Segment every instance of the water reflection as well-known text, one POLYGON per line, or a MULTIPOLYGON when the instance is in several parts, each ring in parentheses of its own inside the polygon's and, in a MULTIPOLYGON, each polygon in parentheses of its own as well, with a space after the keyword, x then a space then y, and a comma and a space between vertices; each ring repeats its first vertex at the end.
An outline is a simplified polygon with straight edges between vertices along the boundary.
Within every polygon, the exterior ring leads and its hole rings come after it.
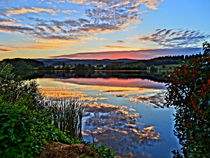
POLYGON ((47 96, 64 97, 64 98, 73 97, 77 99, 81 102, 85 103, 85 111, 83 115, 82 135, 85 141, 91 142, 96 144, 106 144, 118 152, 118 154, 129 157, 172 157, 171 153, 172 149, 179 148, 178 143, 173 134, 173 128, 172 130, 173 122, 172 117, 173 109, 153 108, 156 107, 162 107, 161 101, 165 91, 164 88, 164 84, 148 80, 137 78, 124 79, 120 78, 64 78, 43 78, 37 80, 43 93, 47 96))
POLYGON ((164 108, 165 97, 164 99, 165 92, 160 92, 152 95, 142 96, 137 95, 139 96, 135 96, 129 97, 129 99, 130 101, 138 103, 139 102, 148 102, 152 104, 150 105, 156 108, 160 108, 158 107, 164 108))
POLYGON ((89 104, 85 110, 86 112, 87 118, 85 122, 86 129, 83 134, 85 139, 89 139, 95 144, 105 144, 107 145, 116 151, 122 156, 130 156, 137 157, 138 155, 136 147, 142 145, 151 141, 160 141, 160 134, 156 131, 154 126, 141 127, 144 129, 140 129, 138 126, 139 123, 137 118, 140 117, 140 114, 132 112, 136 110, 124 106, 122 107, 107 104, 103 104, 93 103, 94 104, 89 104))
MULTIPOLYGON (((162 74, 149 73, 146 71, 107 71, 95 71, 91 72, 85 71, 80 72, 74 71, 66 71, 58 70, 56 71, 40 71, 38 75, 37 74, 37 78, 66 78, 64 79, 73 78, 103 78, 107 79, 110 78, 129 79, 137 79, 135 78, 142 79, 147 79, 152 80, 158 82, 165 82, 167 81, 164 73, 162 74)), ((36 77, 36 73, 35 75, 31 76, 32 77, 36 77)))
POLYGON ((136 87, 149 88, 153 88, 164 89, 165 87, 163 83, 160 83, 145 79, 137 79, 139 78, 132 79, 128 79, 110 78, 70 78, 68 79, 56 79, 54 80, 66 83, 72 83, 86 85, 98 85, 103 86, 126 87, 136 87))

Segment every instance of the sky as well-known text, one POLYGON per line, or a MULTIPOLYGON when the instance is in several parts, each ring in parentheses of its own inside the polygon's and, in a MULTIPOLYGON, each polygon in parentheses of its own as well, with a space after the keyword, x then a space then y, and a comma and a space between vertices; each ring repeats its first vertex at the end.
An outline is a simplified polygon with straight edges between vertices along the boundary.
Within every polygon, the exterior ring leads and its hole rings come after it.
POLYGON ((147 59, 155 57, 169 55, 189 54, 200 53, 203 41, 210 41, 210 21, 208 20, 210 16, 209 7, 210 9, 210 0, 0 0, 0 60, 7 58, 59 58, 82 59, 117 59, 121 58, 138 59, 147 59))

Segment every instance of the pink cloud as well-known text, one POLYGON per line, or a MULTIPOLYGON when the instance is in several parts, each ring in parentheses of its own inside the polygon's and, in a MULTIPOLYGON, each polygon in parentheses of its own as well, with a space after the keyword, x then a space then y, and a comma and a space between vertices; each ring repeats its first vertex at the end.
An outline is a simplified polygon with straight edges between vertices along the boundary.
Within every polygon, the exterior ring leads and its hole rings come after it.
POLYGON ((76 59, 99 59, 97 60, 104 59, 144 59, 150 59, 155 57, 171 55, 186 55, 199 53, 202 50, 199 48, 189 48, 187 49, 154 49, 148 50, 122 51, 115 51, 97 52, 91 52, 83 53, 69 54, 57 56, 53 56, 50 58, 59 58, 76 59))

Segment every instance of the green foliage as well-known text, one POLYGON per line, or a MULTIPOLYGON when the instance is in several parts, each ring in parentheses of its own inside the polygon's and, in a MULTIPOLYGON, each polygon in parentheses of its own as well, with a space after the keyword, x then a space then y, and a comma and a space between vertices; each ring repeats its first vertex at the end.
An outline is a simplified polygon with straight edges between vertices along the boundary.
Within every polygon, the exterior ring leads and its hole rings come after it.
POLYGON ((0 69, 3 71, 0 71, 0 96, 1 96, 3 101, 8 103, 15 104, 21 104, 23 103, 32 109, 41 109, 43 108, 41 104, 39 104, 39 100, 41 99, 41 95, 38 91, 36 82, 30 81, 32 82, 26 82, 22 80, 21 81, 21 77, 16 75, 13 73, 12 72, 13 68, 12 65, 3 63, 3 64, 0 65, 0 69))
POLYGON ((14 79, 15 78, 15 74, 12 73, 14 67, 10 64, 4 63, 6 62, 1 62, 0 65, 0 75, 1 79, 8 79, 6 80, 14 79))
POLYGON ((31 59, 23 59, 17 58, 15 59, 5 59, 1 62, 0 63, 12 64, 11 65, 13 66, 13 70, 12 71, 16 74, 20 75, 25 78, 27 78, 31 76, 32 76, 37 73, 37 70, 45 66, 44 65, 42 62, 41 62, 31 59))
MULTIPOLYGON (((34 110, 30 110, 27 106, 15 105, 8 104, 0 102, 0 142, 1 142, 0 146, 1 150, 0 153, 0 157, 6 157, 4 158, 15 157, 33 157, 40 153, 44 149, 44 145, 51 141, 58 141, 70 144, 86 143, 77 139, 73 139, 68 137, 61 131, 54 127, 53 125, 49 124, 48 120, 45 115, 41 114, 34 110)), ((109 148, 102 146, 96 147, 91 144, 87 144, 94 150, 99 153, 101 157, 108 158, 114 157, 114 153, 109 148)))
POLYGON ((84 76, 84 74, 87 74, 88 75, 93 73, 94 71, 94 67, 90 65, 78 64, 74 69, 77 75, 80 76, 84 76))
POLYGON ((99 153, 102 158, 114 158, 116 154, 116 153, 111 150, 111 149, 107 147, 102 145, 98 147, 91 145, 94 150, 98 153, 99 153))
POLYGON ((153 66, 151 66, 150 71, 152 73, 157 72, 159 70, 153 66))
MULTIPOLYGON (((44 145, 52 141, 58 141, 70 144, 74 144, 85 143, 80 140, 67 137, 67 133, 61 131, 50 123, 51 121, 51 114, 49 109, 42 105, 42 98, 37 88, 37 84, 34 82, 29 82, 22 81, 20 77, 12 73, 13 69, 13 65, 2 63, 0 65, 0 143, 0 157, 3 158, 27 158, 34 157, 40 153, 44 149, 44 145)), ((100 152, 101 157, 110 157, 113 153, 108 149, 104 147, 96 147, 89 145, 96 151, 100 152)))
POLYGON ((60 140, 65 137, 61 132, 48 123, 46 118, 42 115, 33 110, 29 110, 27 106, 14 105, 2 103, 2 100, 0 103, 0 129, 1 127, 0 133, 1 149, 0 153, 1 157, 31 157, 36 155, 40 153, 43 149, 43 145, 47 143, 48 141, 52 140, 56 141, 60 140))
POLYGON ((17 71, 27 69, 34 69, 39 68, 44 66, 44 64, 42 62, 31 59, 26 59, 16 58, 14 59, 5 59, 1 62, 4 62, 8 64, 8 63, 14 66, 16 72, 17 69, 17 71))
MULTIPOLYGON (((202 158, 207 158, 210 154, 209 146, 210 142, 210 136, 209 138, 210 128, 210 106, 209 102, 210 98, 209 81, 209 47, 204 47, 204 55, 196 58, 192 58, 181 66, 180 68, 176 68, 174 72, 171 74, 170 79, 171 83, 168 84, 167 90, 168 90, 166 98, 168 106, 175 106, 176 111, 175 120, 175 134, 179 139, 180 143, 182 146, 182 153, 184 157, 195 158, 193 157, 202 158)), ((178 151, 173 151, 175 158, 182 157, 178 151)))
POLYGON ((118 62, 120 63, 115 63, 109 64, 105 67, 104 68, 104 69, 109 70, 146 70, 146 66, 144 62, 138 61, 140 62, 126 63, 122 63, 118 62))
POLYGON ((20 77, 12 73, 12 69, 13 67, 9 64, 2 63, 0 67, 0 115, 0 139, 1 143, 0 146, 1 150, 0 153, 1 157, 31 157, 39 153, 43 149, 43 145, 47 143, 50 140, 67 140, 67 137, 58 130, 49 124, 49 120, 48 113, 40 108, 39 100, 41 97, 38 91, 37 86, 35 82, 25 82, 20 80, 20 77))

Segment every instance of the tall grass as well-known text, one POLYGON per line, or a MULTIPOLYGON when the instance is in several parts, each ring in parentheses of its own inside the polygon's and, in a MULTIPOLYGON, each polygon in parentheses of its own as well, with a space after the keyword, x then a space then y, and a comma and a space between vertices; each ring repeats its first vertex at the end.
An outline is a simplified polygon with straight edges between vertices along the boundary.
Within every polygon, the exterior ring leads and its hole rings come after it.
POLYGON ((76 100, 77 99, 69 98, 44 98, 43 100, 45 107, 49 107, 48 108, 51 113, 51 123, 55 125, 56 127, 65 132, 69 137, 76 138, 74 137, 81 139, 82 137, 82 120, 84 108, 83 104, 76 100))

